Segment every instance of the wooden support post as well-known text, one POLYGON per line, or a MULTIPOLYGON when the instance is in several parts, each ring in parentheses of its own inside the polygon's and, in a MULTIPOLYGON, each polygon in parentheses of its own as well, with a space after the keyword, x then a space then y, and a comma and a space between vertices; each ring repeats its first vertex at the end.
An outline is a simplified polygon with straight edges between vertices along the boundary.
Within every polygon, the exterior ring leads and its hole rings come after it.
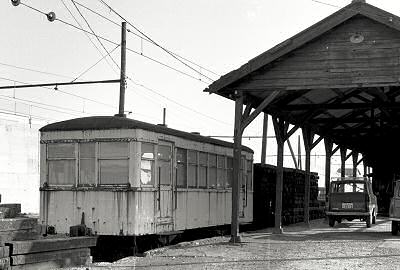
POLYGON ((346 154, 347 150, 346 147, 340 147, 341 161, 341 177, 345 177, 346 176, 345 173, 345 168, 346 158, 346 154))
POLYGON ((357 177, 357 172, 358 156, 358 152, 354 151, 352 153, 353 169, 353 177, 357 177))
POLYGON ((314 138, 314 134, 312 130, 308 127, 304 127, 303 129, 302 127, 303 138, 305 150, 306 157, 305 160, 305 191, 304 196, 305 194, 304 201, 304 222, 308 227, 309 225, 309 215, 310 193, 310 163, 312 146, 314 138))
POLYGON ((301 171, 302 169, 302 162, 301 147, 300 140, 301 142, 300 135, 298 135, 298 136, 298 167, 301 171))
POLYGON ((326 193, 325 197, 325 201, 328 202, 328 197, 330 188, 330 184, 331 166, 331 160, 333 153, 332 152, 333 143, 330 139, 326 138, 324 139, 326 155, 325 162, 325 189, 326 189, 325 193, 326 193))
POLYGON ((281 218, 282 220, 282 202, 283 180, 283 170, 284 152, 284 148, 285 136, 286 130, 284 121, 279 119, 275 117, 272 117, 273 123, 274 125, 275 135, 277 143, 277 157, 276 180, 276 188, 275 211, 275 224, 273 232, 276 234, 280 234, 283 232, 282 227, 281 218))
POLYGON ((268 114, 264 113, 263 128, 262 143, 261 158, 261 162, 262 164, 266 164, 266 160, 267 142, 268 124, 268 114))
POLYGON ((295 154, 293 150, 292 146, 289 139, 287 139, 287 143, 292 157, 294 163, 295 169, 298 169, 298 165, 295 154))
POLYGON ((243 110, 243 96, 241 92, 236 98, 235 105, 235 110, 234 133, 234 140, 233 171, 232 196, 232 204, 231 227, 231 237, 230 242, 234 243, 238 243, 241 241, 239 233, 239 193, 240 169, 241 153, 242 131, 241 123, 243 110))

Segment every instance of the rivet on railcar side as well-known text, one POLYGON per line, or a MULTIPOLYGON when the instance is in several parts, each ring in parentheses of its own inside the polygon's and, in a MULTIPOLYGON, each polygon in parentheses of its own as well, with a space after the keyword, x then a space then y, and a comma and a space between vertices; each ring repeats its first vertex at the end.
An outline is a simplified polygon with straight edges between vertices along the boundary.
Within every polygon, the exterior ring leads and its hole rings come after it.
MULTIPOLYGON (((231 224, 231 187, 233 176, 233 145, 226 142, 125 118, 111 117, 88 117, 69 120, 48 125, 41 129, 41 139, 40 160, 41 164, 40 181, 40 220, 43 225, 54 227, 57 233, 70 233, 70 228, 83 222, 94 233, 100 235, 137 235, 160 234, 198 228, 231 224)), ((240 195, 240 222, 249 223, 253 221, 253 151, 246 147, 242 147, 240 195)))

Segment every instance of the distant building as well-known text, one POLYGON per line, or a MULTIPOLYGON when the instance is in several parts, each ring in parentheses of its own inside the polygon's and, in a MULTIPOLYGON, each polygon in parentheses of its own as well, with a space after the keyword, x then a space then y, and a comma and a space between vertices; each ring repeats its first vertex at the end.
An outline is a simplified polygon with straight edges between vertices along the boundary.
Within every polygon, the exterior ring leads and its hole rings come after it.
POLYGON ((2 203, 22 203, 22 212, 29 213, 39 213, 39 134, 38 129, 44 124, 37 124, 29 123, 28 118, 0 116, 0 191, 2 203))

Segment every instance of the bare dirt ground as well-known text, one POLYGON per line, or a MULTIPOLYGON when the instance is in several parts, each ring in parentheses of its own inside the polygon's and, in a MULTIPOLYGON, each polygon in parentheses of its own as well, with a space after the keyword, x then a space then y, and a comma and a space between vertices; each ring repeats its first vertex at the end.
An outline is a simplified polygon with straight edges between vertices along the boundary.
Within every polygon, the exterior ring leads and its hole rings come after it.
POLYGON ((332 228, 323 220, 312 221, 310 228, 300 224, 284 227, 284 233, 280 235, 272 234, 271 228, 258 231, 242 233, 242 244, 229 244, 229 237, 217 237, 184 243, 155 250, 149 251, 146 257, 128 257, 113 263, 96 263, 87 267, 77 268, 70 268, 75 270, 92 269, 196 269, 319 269, 400 269, 400 237, 392 236, 390 232, 390 221, 383 218, 377 218, 377 224, 369 228, 365 228, 365 222, 354 221, 338 223, 332 228))

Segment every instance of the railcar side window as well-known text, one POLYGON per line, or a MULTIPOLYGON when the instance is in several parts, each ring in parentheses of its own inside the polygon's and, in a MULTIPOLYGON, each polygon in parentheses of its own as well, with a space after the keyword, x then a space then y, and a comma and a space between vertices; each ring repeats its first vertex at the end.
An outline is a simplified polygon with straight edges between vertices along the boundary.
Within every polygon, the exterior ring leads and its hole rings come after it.
POLYGON ((208 162, 207 153, 201 152, 199 152, 199 187, 202 188, 206 188, 207 186, 207 178, 208 166, 208 162))
POLYGON ((48 180, 49 185, 75 185, 75 160, 75 144, 71 143, 52 143, 47 145, 47 151, 48 175, 49 179, 48 180))
POLYGON ((217 180, 217 159, 216 155, 212 154, 210 154, 209 157, 209 188, 216 188, 217 180))
POLYGON ((100 142, 99 147, 99 172, 100 184, 127 184, 129 181, 129 166, 128 162, 129 158, 129 142, 100 142))
POLYGON ((94 185, 96 184, 95 173, 95 143, 80 143, 79 146, 79 156, 80 160, 79 173, 79 184, 84 185, 94 185))
POLYGON ((197 186, 197 152, 188 150, 188 186, 194 188, 198 187, 197 186))
POLYGON ((158 145, 157 162, 158 162, 159 172, 159 180, 161 185, 170 185, 171 183, 172 178, 171 173, 171 165, 172 151, 171 146, 167 145, 158 145))
POLYGON ((177 186, 186 188, 187 182, 187 150, 185 149, 178 148, 177 150, 177 154, 176 158, 177 162, 177 186))
POLYGON ((218 155, 217 158, 217 187, 220 188, 225 188, 226 183, 226 179, 227 179, 225 167, 226 167, 225 160, 225 156, 222 156, 218 155))
POLYGON ((141 146, 141 184, 146 185, 154 185, 154 144, 146 143, 142 143, 141 146))
POLYGON ((233 182, 233 159, 232 157, 228 157, 227 160, 227 187, 231 187, 233 182))

